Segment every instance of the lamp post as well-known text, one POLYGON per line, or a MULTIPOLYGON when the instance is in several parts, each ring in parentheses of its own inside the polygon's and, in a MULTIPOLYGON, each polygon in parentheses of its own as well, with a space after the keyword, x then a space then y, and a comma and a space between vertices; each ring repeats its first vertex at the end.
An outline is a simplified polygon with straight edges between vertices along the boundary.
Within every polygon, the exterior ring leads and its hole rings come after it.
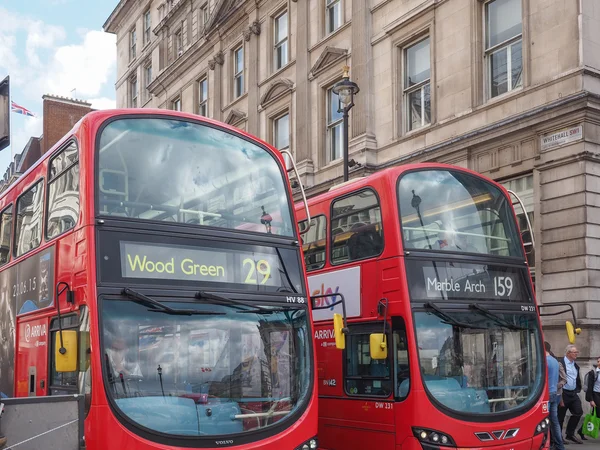
POLYGON ((340 108, 338 108, 338 113, 343 113, 343 137, 344 181, 348 181, 348 166, 349 162, 348 147, 348 114, 350 109, 354 106, 353 97, 359 92, 359 88, 357 84, 349 80, 349 66, 344 66, 344 71, 342 80, 335 84, 332 89, 335 94, 338 95, 340 102, 340 108))

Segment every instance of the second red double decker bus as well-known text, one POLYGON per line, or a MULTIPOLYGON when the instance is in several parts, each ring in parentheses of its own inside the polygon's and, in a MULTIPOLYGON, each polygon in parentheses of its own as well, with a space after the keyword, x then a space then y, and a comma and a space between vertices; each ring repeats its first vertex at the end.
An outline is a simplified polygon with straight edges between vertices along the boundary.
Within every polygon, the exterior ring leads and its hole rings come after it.
MULTIPOLYGON (((311 293, 320 310, 314 310, 319 392, 319 448, 332 450, 373 448, 375 442, 380 450, 428 450, 453 447, 521 450, 540 449, 548 446, 548 399, 542 333, 524 249, 508 192, 499 185, 469 170, 438 164, 417 164, 388 169, 337 187, 309 201, 311 225, 303 243, 311 293), (331 317, 343 312, 344 305, 347 323, 336 320, 332 330, 331 317)), ((307 226, 301 206, 297 206, 301 229, 307 226)))

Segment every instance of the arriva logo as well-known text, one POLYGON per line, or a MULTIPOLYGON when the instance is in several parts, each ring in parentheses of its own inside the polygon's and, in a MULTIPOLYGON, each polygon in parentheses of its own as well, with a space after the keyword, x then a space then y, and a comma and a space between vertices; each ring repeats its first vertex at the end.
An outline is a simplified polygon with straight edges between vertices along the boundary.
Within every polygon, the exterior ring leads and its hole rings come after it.
MULTIPOLYGON (((331 296, 331 294, 337 294, 339 291, 339 286, 336 286, 334 291, 331 287, 325 288, 325 284, 323 282, 320 289, 313 290, 311 294, 312 296, 323 295, 329 295, 326 297, 315 299, 315 307, 326 307, 341 299, 337 296, 331 296)), ((333 312, 334 306, 329 308, 333 312)))

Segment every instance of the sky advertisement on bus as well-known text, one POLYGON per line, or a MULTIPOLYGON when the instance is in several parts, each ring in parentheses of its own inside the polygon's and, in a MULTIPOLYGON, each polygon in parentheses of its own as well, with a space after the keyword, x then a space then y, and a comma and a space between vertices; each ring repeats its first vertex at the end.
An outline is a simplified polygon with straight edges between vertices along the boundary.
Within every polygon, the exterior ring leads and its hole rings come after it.
MULTIPOLYGON (((308 277, 309 289, 311 296, 323 295, 327 295, 327 297, 315 300, 315 306, 328 306, 340 300, 339 296, 333 295, 339 293, 343 294, 345 299, 347 317, 359 317, 361 312, 360 301, 360 287, 361 271, 360 267, 351 267, 353 268, 344 269, 322 274, 314 275, 308 277)), ((325 309, 313 310, 313 320, 317 321, 322 320, 332 320, 334 312, 342 314, 342 305, 339 304, 325 309)))
POLYGON ((54 245, 40 252, 28 257, 19 263, 5 270, 0 273, 0 391, 9 396, 13 396, 15 335, 16 316, 49 307, 54 306, 54 245))

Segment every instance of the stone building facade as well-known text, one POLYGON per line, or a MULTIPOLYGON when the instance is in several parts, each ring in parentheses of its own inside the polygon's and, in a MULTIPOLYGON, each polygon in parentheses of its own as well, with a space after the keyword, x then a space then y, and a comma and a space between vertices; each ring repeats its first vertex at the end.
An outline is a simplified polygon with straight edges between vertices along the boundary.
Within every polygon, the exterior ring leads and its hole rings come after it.
MULTIPOLYGON (((350 114, 349 151, 356 164, 350 169, 350 177, 365 175, 382 168, 410 162, 435 161, 468 167, 505 184, 523 198, 534 225, 535 249, 529 256, 539 303, 570 302, 574 307, 584 332, 578 339, 582 359, 600 355, 600 82, 600 3, 596 0, 121 0, 103 27, 117 36, 117 106, 122 107, 153 107, 175 109, 202 114, 241 128, 281 148, 290 147, 310 196, 322 192, 341 181, 343 175, 341 117, 336 111, 338 100, 330 88, 341 79, 344 64, 351 66, 350 77, 361 87, 350 114)), ((557 350, 565 346, 564 317, 544 318, 545 336, 557 350)))

